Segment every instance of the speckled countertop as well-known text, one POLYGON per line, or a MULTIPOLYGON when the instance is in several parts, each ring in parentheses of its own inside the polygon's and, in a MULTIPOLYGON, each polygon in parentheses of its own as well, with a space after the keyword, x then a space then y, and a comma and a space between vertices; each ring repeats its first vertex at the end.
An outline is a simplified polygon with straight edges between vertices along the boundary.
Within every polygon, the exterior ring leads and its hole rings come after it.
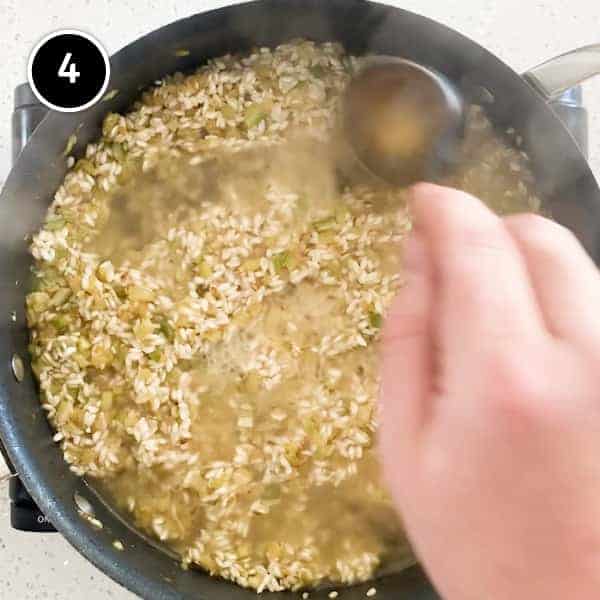
MULTIPOLYGON (((34 44, 45 34, 55 29, 72 27, 87 30, 101 40, 110 53, 142 35, 164 24, 191 14, 232 3, 220 0, 107 0, 0 0, 0 15, 3 25, 0 47, 2 57, 0 99, 0 185, 10 168, 10 123, 13 87, 24 80, 27 56, 34 44)), ((584 0, 574 0, 568 5, 562 0, 395 0, 387 2, 420 13, 445 23, 481 43, 520 72, 550 57, 576 47, 600 41, 600 4, 584 0)), ((57 534, 26 534, 13 531, 9 527, 7 489, 0 489, 0 598, 65 600, 85 596, 86 600, 129 599, 134 597, 112 582, 83 559, 57 534)), ((590 113, 590 159, 596 175, 600 178, 600 77, 585 85, 585 101, 590 113)))

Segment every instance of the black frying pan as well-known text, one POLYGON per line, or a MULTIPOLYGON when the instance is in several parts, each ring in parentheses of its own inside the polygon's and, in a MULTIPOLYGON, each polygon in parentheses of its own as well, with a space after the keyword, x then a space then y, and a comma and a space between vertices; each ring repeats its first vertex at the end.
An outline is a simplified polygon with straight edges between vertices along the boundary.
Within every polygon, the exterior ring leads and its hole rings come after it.
MULTIPOLYGON (((87 484, 68 470, 38 401, 36 385, 28 364, 24 302, 30 265, 26 236, 40 228, 51 197, 65 175, 66 165, 61 155, 69 136, 76 130, 78 141, 74 155, 80 154, 87 144, 99 136, 102 117, 109 111, 125 111, 142 89, 171 71, 192 68, 213 56, 246 50, 255 45, 274 45, 300 36, 319 41, 339 40, 353 54, 369 52, 403 56, 441 71, 469 94, 486 101, 486 111, 500 130, 512 126, 520 133, 531 156, 547 210, 576 233, 596 261, 600 262, 600 191, 580 150, 548 103, 544 93, 557 91, 592 73, 599 65, 593 50, 578 55, 574 68, 568 56, 529 75, 529 83, 478 45, 437 23, 404 11, 361 0, 261 0, 195 16, 173 23, 132 43, 113 57, 110 88, 121 91, 114 99, 77 114, 49 114, 39 126, 11 172, 0 198, 0 433, 12 461, 30 493, 49 519, 80 552, 113 578, 144 598, 165 599, 248 600, 256 594, 197 571, 182 571, 176 561, 156 549, 124 524, 95 494, 87 484), (97 530, 78 515, 74 498, 78 494, 89 501, 104 528, 97 530), (10 363, 16 353, 25 363, 24 379, 16 381, 10 363), (190 49, 189 57, 176 57, 175 49, 190 49), (121 552, 111 545, 118 538, 126 548, 121 552), (11 312, 16 311, 16 321, 11 320, 11 312)), ((377 599, 388 600, 399 598, 422 600, 437 597, 419 568, 400 575, 387 577, 377 582, 377 599)), ((344 600, 362 600, 371 584, 346 590, 339 596, 344 600)), ((273 599, 297 598, 298 594, 269 594, 273 599)), ((312 598, 327 598, 327 591, 310 594, 312 598)))

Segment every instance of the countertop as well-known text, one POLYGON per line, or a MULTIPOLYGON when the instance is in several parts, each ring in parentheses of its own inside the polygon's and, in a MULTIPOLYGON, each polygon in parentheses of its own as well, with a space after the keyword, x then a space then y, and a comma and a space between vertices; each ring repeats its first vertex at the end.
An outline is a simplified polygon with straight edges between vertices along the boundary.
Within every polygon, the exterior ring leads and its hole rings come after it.
MULTIPOLYGON (((192 14, 233 3, 212 0, 80 0, 0 0, 0 15, 4 30, 0 41, 2 86, 0 90, 0 185, 10 169, 10 123, 13 87, 25 80, 26 61, 31 48, 45 34, 53 30, 72 27, 86 30, 95 35, 111 53, 142 35, 164 24, 192 14)), ((398 0, 386 2, 429 16, 454 28, 485 46, 517 70, 522 71, 548 58, 576 47, 600 41, 600 4, 584 0, 573 0, 568 7, 562 0, 398 0)), ((0 485, 0 598, 65 600, 85 596, 86 600, 131 599, 135 597, 104 576, 75 552, 59 534, 28 534, 11 531, 8 518, 8 484, 0 485)), ((600 178, 600 77, 584 85, 585 101, 590 113, 590 159, 596 176, 600 178)))

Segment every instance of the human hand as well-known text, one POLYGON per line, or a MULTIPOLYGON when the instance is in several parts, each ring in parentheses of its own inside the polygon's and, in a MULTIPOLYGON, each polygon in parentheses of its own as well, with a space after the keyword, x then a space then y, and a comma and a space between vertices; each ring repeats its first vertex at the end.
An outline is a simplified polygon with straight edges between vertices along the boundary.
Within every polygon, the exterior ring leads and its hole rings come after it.
POLYGON ((598 599, 600 588, 600 277, 592 261, 569 231, 539 216, 523 215, 500 219, 475 198, 457 191, 421 183, 412 190, 412 202, 416 225, 405 251, 407 282, 393 305, 384 329, 383 346, 381 447, 385 473, 414 548, 442 596, 449 600, 505 600, 598 599))

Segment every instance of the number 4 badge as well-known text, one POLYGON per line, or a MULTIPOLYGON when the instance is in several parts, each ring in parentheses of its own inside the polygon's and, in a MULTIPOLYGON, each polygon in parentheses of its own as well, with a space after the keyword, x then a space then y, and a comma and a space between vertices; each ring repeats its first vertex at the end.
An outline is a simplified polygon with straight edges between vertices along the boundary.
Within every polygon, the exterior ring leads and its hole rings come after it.
POLYGON ((53 32, 44 37, 35 47, 29 58, 28 75, 30 85, 37 98, 50 109, 62 112, 76 112, 89 108, 101 99, 106 92, 110 77, 110 64, 108 56, 101 44, 92 35, 76 30, 70 29, 53 32))

